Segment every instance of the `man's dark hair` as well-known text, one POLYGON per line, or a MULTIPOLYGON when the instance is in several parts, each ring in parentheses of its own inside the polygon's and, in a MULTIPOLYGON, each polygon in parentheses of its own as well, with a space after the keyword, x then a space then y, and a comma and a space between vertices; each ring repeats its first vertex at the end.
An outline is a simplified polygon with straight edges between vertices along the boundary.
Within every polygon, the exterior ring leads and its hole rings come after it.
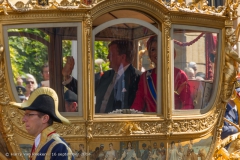
POLYGON ((118 48, 119 55, 125 54, 126 56, 126 60, 128 63, 132 63, 134 55, 133 50, 133 42, 128 40, 115 40, 111 42, 108 46, 109 47, 113 45, 117 45, 117 50, 118 48))
MULTIPOLYGON (((53 125, 53 120, 50 116, 49 114, 49 119, 47 123, 48 123, 49 126, 53 125)), ((47 114, 40 112, 37 113, 39 113, 38 116, 40 118, 45 115, 47 114)))

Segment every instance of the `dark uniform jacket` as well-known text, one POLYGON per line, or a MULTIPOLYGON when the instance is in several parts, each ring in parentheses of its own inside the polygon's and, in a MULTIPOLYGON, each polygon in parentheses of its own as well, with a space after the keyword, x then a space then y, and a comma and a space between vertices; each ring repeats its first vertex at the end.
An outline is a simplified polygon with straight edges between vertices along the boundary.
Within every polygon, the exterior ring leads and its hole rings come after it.
MULTIPOLYGON (((224 120, 224 125, 222 129, 221 138, 223 139, 229 136, 230 135, 234 134, 238 132, 237 128, 225 121, 224 120)), ((227 105, 225 114, 225 118, 234 123, 237 125, 238 125, 238 118, 237 116, 239 115, 236 115, 233 107, 231 107, 228 103, 227 105)))
POLYGON ((54 130, 52 127, 47 127, 49 128, 45 128, 41 133, 41 137, 40 142, 37 148, 36 148, 35 152, 32 153, 32 160, 47 160, 45 159, 52 160, 60 160, 58 159, 65 160, 74 160, 74 158, 71 150, 66 143, 58 134, 54 133, 53 134, 54 130))

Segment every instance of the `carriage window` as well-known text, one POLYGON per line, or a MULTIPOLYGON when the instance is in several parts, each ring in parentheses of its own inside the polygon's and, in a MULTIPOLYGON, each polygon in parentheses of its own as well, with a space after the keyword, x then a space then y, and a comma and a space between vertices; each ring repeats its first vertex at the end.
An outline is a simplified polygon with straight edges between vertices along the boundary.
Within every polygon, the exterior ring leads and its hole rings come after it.
POLYGON ((125 23, 119 20, 120 23, 113 23, 107 27, 103 28, 96 33, 94 38, 95 40, 94 47, 95 67, 95 113, 104 114, 122 114, 153 113, 160 112, 156 106, 157 106, 157 64, 158 58, 161 59, 158 55, 160 44, 160 31, 152 25, 148 23, 151 27, 147 27, 142 24, 143 20, 138 22, 135 18, 134 22, 132 19, 125 23), (150 37, 151 39, 151 43, 146 43, 150 37))
MULTIPOLYGON (((4 29, 6 31, 4 37, 9 40, 5 43, 6 49, 7 59, 11 65, 12 70, 9 73, 11 84, 15 90, 14 92, 15 99, 20 102, 26 101, 34 90, 40 87, 50 87, 54 89, 58 95, 59 99, 59 111, 64 112, 74 112, 78 113, 81 108, 78 108, 77 101, 78 103, 77 93, 71 92, 68 88, 63 85, 64 77, 62 73, 63 66, 65 65, 68 56, 72 56, 77 60, 78 40, 77 42, 78 28, 76 23, 66 25, 54 24, 23 25, 13 26, 5 26, 4 29), (73 106, 70 106, 73 102, 77 104, 73 106)), ((77 62, 75 59, 75 65, 71 74, 72 78, 77 79, 77 62)))
POLYGON ((174 110, 204 109, 208 105, 213 94, 213 84, 216 72, 216 64, 218 52, 218 36, 219 38, 218 30, 209 29, 205 30, 199 27, 195 29, 189 27, 177 26, 173 29, 174 57, 174 93, 174 110))

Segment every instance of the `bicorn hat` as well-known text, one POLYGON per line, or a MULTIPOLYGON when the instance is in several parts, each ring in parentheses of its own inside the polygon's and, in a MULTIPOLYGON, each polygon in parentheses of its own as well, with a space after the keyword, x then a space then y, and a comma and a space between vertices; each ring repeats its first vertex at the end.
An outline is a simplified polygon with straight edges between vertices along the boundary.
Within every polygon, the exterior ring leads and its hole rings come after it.
POLYGON ((54 121, 65 124, 70 124, 69 120, 64 117, 59 113, 58 108, 58 97, 55 91, 52 89, 48 87, 41 87, 33 91, 28 100, 22 103, 19 103, 11 102, 10 105, 18 107, 19 109, 26 110, 32 110, 41 112, 49 115, 53 120, 54 121))
POLYGON ((64 93, 64 97, 65 101, 70 102, 78 102, 78 99, 76 94, 70 90, 68 90, 64 93))

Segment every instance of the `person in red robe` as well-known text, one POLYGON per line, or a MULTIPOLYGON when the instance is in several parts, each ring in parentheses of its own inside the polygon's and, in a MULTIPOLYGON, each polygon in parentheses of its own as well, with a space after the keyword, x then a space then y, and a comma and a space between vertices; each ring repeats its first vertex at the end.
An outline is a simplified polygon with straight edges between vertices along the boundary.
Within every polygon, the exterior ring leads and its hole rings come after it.
MULTIPOLYGON (((153 36, 151 37, 150 37, 147 43, 147 48, 151 61, 155 64, 155 68, 152 69, 145 72, 141 75, 135 99, 130 109, 134 109, 139 111, 148 112, 156 112, 157 110, 156 87, 157 89, 157 45, 157 36, 153 36)), ((175 67, 174 68, 174 93, 175 105, 175 109, 192 109, 194 108, 190 90, 188 83, 188 79, 184 71, 181 70, 175 67)), ((176 54, 175 52, 174 50, 174 54, 176 54)))

